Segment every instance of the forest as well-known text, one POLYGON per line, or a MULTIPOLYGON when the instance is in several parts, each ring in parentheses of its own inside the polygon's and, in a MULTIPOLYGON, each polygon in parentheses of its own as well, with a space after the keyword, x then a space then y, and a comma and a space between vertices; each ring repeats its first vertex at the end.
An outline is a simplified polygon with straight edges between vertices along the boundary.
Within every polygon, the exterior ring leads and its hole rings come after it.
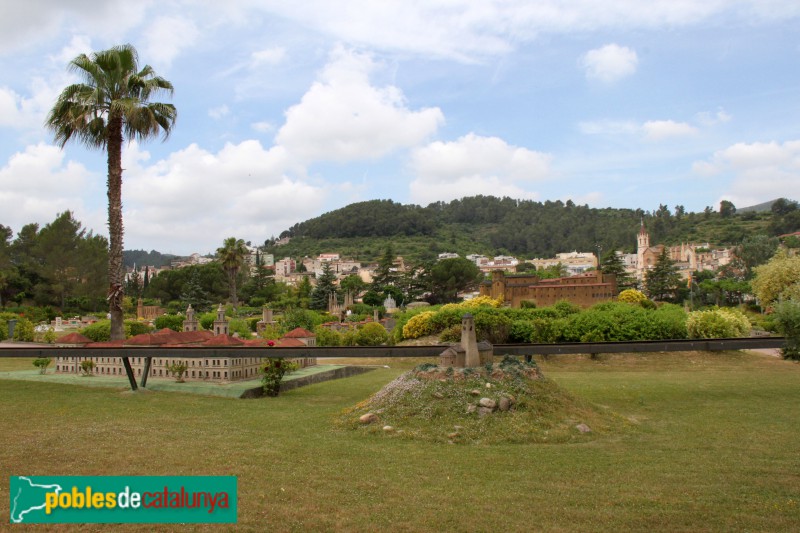
POLYGON ((527 258, 553 257, 557 253, 577 250, 603 253, 611 249, 633 252, 640 225, 644 222, 653 243, 672 245, 687 242, 717 246, 733 246, 754 235, 776 236, 800 229, 800 212, 797 202, 783 198, 758 206, 760 210, 744 209, 740 214, 732 203, 723 200, 717 210, 709 206, 701 213, 688 212, 681 204, 671 208, 662 204, 656 210, 599 208, 558 201, 540 202, 488 196, 474 196, 448 202, 437 202, 424 207, 396 203, 390 200, 374 200, 356 203, 295 225, 280 235, 292 238, 287 245, 275 246, 275 240, 266 240, 266 250, 276 256, 311 256, 331 250, 364 261, 374 261, 390 241, 398 254, 413 260, 429 260, 444 252, 455 252, 464 255, 476 253, 492 256, 506 254, 527 258))

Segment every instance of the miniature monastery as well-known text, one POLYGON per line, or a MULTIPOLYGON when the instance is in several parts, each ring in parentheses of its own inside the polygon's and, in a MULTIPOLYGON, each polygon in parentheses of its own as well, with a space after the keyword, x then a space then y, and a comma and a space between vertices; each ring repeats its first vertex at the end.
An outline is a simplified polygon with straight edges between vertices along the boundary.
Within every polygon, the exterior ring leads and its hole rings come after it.
MULTIPOLYGON (((207 381, 228 382, 255 379, 259 376, 262 360, 266 355, 259 357, 217 357, 184 359, 169 356, 170 348, 242 346, 262 346, 267 351, 270 346, 287 347, 315 346, 316 339, 314 334, 302 328, 296 328, 277 341, 268 341, 264 339, 244 340, 228 334, 228 323, 220 304, 213 326, 213 331, 201 330, 190 305, 187 311, 182 332, 165 329, 152 333, 141 334, 122 341, 95 342, 75 332, 58 338, 55 345, 65 347, 86 346, 88 355, 92 347, 107 348, 130 346, 164 347, 164 357, 152 356, 149 378, 172 377, 168 368, 174 363, 184 362, 188 367, 183 376, 184 381, 207 381)), ((125 370, 120 357, 93 357, 87 356, 56 356, 56 373, 81 373, 81 361, 92 360, 95 364, 94 373, 103 376, 125 376, 125 370)), ((145 364, 145 357, 129 357, 135 377, 141 377, 145 364)), ((290 359, 303 367, 316 365, 316 357, 301 357, 290 359)), ((265 309, 265 319, 271 319, 271 310, 268 317, 265 309)))

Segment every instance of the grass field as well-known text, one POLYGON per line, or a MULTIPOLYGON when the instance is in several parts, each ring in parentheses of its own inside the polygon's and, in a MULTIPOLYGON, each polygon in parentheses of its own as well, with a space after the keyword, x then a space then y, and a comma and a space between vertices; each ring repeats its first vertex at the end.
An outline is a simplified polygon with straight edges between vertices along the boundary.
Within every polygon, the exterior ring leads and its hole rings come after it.
MULTIPOLYGON (((418 361, 371 361, 392 366, 351 378, 309 386, 270 399, 242 400, 173 393, 132 393, 119 390, 0 380, 0 409, 2 413, 0 523, 8 523, 8 475, 238 475, 239 531, 375 531, 799 531, 800 522, 800 365, 772 357, 734 352, 605 356, 600 362, 579 356, 555 357, 539 363, 545 375, 576 396, 608 408, 638 423, 635 430, 576 444, 498 445, 489 446, 428 443, 333 428, 332 418, 362 400, 418 361)), ((29 367, 31 362, 0 360, 0 370, 29 367)), ((152 531, 153 525, 131 525, 114 529, 152 531)), ((80 531, 108 531, 107 525, 89 526, 80 531)), ((189 530, 216 530, 220 527, 199 525, 189 530)))

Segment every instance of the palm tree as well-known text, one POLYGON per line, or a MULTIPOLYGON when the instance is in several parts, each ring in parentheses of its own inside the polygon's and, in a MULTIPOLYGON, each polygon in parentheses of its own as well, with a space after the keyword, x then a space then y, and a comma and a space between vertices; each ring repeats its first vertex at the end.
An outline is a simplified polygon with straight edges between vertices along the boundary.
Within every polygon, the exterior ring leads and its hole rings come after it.
POLYGON ((229 278, 230 301, 234 308, 238 308, 238 299, 236 282, 240 268, 243 266, 245 258, 249 253, 244 241, 235 237, 231 237, 224 240, 223 246, 217 249, 217 257, 229 278))
MULTIPOLYGON (((108 300, 111 319, 111 340, 124 339, 122 302, 123 296, 123 233, 121 193, 122 187, 122 140, 144 140, 163 134, 163 139, 167 138, 176 120, 177 114, 174 105, 149 101, 152 97, 163 92, 172 95, 173 87, 170 82, 156 75, 148 64, 139 70, 137 53, 134 47, 126 44, 88 55, 82 53, 70 62, 68 68, 79 76, 82 82, 67 86, 58 97, 46 120, 46 126, 54 132, 55 142, 62 147, 72 138, 89 147, 107 151, 108 171, 107 185, 109 238, 109 283, 108 300)), ((134 389, 135 383, 128 359, 124 357, 123 361, 134 389)))

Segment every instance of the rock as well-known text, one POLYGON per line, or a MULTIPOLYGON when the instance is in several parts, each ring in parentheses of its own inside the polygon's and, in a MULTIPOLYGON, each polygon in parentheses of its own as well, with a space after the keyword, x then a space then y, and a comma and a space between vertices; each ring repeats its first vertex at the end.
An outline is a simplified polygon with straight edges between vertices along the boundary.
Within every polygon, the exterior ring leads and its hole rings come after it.
POLYGON ((469 404, 467 407, 467 413, 473 413, 477 410, 477 406, 474 404, 469 404))
POLYGON ((448 439, 452 439, 451 440, 456 438, 460 435, 459 434, 458 432, 452 432, 454 433, 450 433, 447 435, 448 439))
POLYGON ((479 400, 479 405, 484 408, 489 408, 487 409, 493 410, 497 407, 497 403, 496 401, 489 398, 484 397, 479 400))
POLYGON ((457 431, 461 430, 462 428, 463 430, 463 426, 457 425, 456 426, 455 424, 454 429, 457 431))
POLYGON ((486 388, 488 389, 492 388, 492 384, 487 382, 485 385, 486 388))
POLYGON ((363 415, 359 418, 359 422, 362 424, 370 424, 378 421, 378 417, 376 414, 372 413, 368 413, 363 415))
POLYGON ((474 390, 470 391, 470 394, 474 396, 478 396, 482 393, 478 390, 476 389, 472 389, 474 390))
POLYGON ((498 404, 498 407, 500 411, 509 411, 511 407, 511 402, 509 398, 505 397, 501 397, 498 404))
POLYGON ((486 407, 481 407, 479 408, 478 409, 478 413, 480 417, 483 417, 492 413, 494 409, 486 407))
POLYGON ((434 392, 432 396, 435 398, 439 399, 443 399, 444 397, 444 395, 442 393, 438 392, 434 392))
POLYGON ((394 427, 389 425, 387 425, 382 428, 384 432, 389 433, 394 431, 394 427))
POLYGON ((582 433, 589 433, 593 430, 587 425, 583 423, 580 424, 576 425, 575 428, 582 433))

